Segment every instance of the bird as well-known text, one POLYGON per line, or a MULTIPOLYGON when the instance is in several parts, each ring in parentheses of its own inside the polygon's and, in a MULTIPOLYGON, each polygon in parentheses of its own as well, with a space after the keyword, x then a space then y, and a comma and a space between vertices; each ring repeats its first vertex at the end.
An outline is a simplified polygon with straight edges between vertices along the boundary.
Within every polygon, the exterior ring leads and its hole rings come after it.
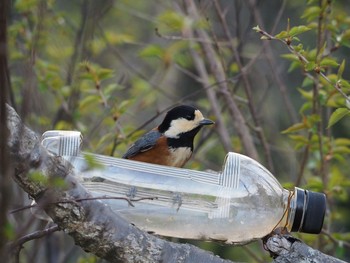
POLYGON ((166 114, 162 122, 158 126, 146 133, 134 142, 121 158, 144 162, 175 167, 183 167, 191 157, 194 149, 193 142, 196 135, 201 129, 204 126, 215 124, 212 120, 204 118, 202 113, 195 107, 187 105, 180 105, 169 110, 166 114))

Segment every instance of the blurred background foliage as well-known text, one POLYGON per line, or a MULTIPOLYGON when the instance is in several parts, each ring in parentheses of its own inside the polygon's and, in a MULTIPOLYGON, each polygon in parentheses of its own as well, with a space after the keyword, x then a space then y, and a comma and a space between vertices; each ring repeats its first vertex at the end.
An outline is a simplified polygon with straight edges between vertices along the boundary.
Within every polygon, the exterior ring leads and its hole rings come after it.
MULTIPOLYGON (((119 157, 138 136, 157 125, 168 109, 179 103, 196 104, 206 116, 216 121, 216 128, 203 130, 195 141, 195 154, 186 168, 220 170, 226 151, 234 151, 249 155, 264 164, 287 189, 296 186, 327 193, 328 206, 323 233, 319 235, 294 234, 310 245, 326 253, 346 260, 350 259, 349 155, 350 151, 349 122, 349 104, 345 96, 350 93, 348 61, 350 42, 350 7, 346 2, 326 0, 264 1, 248 0, 222 1, 120 0, 58 0, 13 0, 9 16, 8 39, 11 80, 10 102, 21 115, 27 125, 39 133, 52 129, 70 129, 82 131, 84 138, 84 150, 119 157), (269 33, 273 38, 258 33, 269 33)), ((21 262, 100 262, 100 260, 74 246, 71 239, 58 232, 44 239, 27 243, 21 253, 21 262)), ((243 246, 229 246, 209 242, 187 241, 191 242, 224 258, 249 262, 265 262, 271 260, 259 241, 243 246)), ((15 237, 43 227, 44 223, 33 220, 29 212, 15 214, 9 231, 15 237)), ((15 207, 28 203, 26 196, 17 189, 20 194, 12 202, 15 207)))

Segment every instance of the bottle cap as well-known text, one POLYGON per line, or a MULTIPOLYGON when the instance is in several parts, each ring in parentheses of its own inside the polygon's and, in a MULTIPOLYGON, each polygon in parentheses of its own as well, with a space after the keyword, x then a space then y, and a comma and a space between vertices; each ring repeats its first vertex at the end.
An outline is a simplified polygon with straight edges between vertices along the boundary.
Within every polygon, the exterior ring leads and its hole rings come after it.
POLYGON ((293 221, 292 231, 297 231, 305 233, 318 234, 320 233, 323 225, 324 217, 326 209, 326 198, 325 194, 310 191, 298 188, 295 188, 296 198, 296 202, 294 222, 293 221))

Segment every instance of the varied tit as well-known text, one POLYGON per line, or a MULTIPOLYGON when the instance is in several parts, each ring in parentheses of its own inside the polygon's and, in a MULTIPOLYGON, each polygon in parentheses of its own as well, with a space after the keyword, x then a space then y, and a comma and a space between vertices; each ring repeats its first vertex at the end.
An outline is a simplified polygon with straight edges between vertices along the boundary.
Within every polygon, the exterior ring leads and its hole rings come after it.
POLYGON ((169 110, 161 124, 157 127, 145 134, 134 143, 123 156, 123 158, 139 161, 163 165, 178 167, 183 167, 190 158, 193 151, 193 139, 203 126, 214 124, 214 122, 208 119, 205 119, 199 110, 191 106, 181 105, 169 110))

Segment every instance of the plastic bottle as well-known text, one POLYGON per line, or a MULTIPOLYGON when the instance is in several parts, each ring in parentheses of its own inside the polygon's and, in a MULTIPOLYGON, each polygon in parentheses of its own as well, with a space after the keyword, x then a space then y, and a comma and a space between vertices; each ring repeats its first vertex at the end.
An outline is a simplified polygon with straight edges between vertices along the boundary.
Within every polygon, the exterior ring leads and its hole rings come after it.
POLYGON ((81 178, 83 185, 96 196, 107 196, 126 198, 140 201, 134 201, 131 207, 126 200, 120 199, 103 200, 123 217, 142 229, 159 235, 189 239, 214 240, 229 243, 244 243, 265 236, 278 227, 284 227, 289 231, 298 231, 308 233, 319 233, 322 227, 326 206, 326 199, 324 194, 296 188, 292 191, 285 190, 270 172, 257 162, 246 156, 235 153, 228 153, 221 172, 207 172, 157 165, 98 155, 88 154, 99 166, 89 167, 84 156, 67 157, 73 165, 81 178))

